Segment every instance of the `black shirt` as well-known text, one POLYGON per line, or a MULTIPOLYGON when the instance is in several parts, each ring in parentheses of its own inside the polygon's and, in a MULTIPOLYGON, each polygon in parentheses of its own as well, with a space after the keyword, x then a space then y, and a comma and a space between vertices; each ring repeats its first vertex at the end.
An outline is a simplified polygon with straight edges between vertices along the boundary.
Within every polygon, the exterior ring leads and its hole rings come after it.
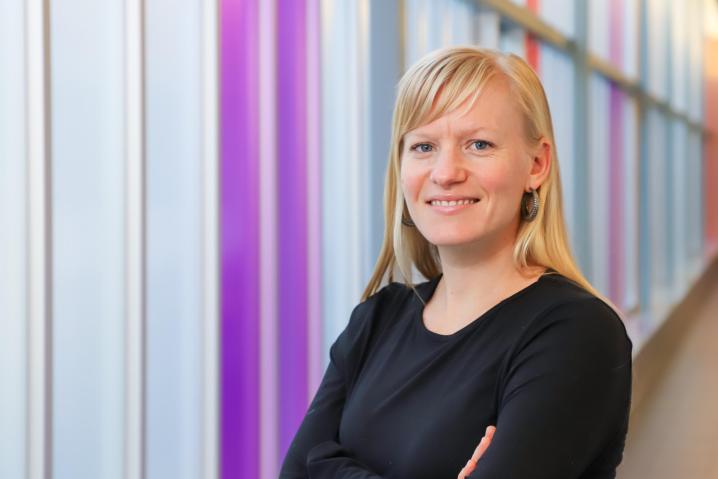
MULTIPOLYGON (((374 478, 431 479, 456 478, 478 444, 489 424, 497 427, 491 444, 479 461, 471 479, 526 479, 613 478, 623 455, 631 397, 632 345, 621 318, 605 303, 559 273, 549 272, 527 287, 505 299, 454 334, 442 335, 428 330, 423 321, 423 305, 413 290, 402 283, 392 282, 354 308, 347 326, 330 348, 330 362, 318 390, 285 457, 279 477, 284 478, 374 478)), ((442 275, 416 286, 417 291, 427 303, 442 275)))

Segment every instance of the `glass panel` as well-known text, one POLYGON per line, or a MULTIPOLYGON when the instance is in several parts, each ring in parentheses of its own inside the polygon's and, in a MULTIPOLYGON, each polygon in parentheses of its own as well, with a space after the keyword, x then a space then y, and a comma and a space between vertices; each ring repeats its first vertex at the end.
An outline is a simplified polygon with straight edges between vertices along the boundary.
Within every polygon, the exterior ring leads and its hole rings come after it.
POLYGON ((123 2, 118 0, 100 3, 89 0, 60 0, 51 7, 53 163, 53 315, 53 476, 60 478, 123 478, 124 356, 124 195, 124 133, 123 2))
POLYGON ((608 201, 609 194, 610 151, 609 146, 611 142, 610 133, 610 83, 596 73, 590 77, 589 123, 590 129, 588 136, 589 165, 587 169, 590 204, 590 247, 591 263, 590 280, 595 287, 604 294, 608 294, 609 265, 609 237, 610 223, 608 201))
POLYGON ((556 151, 562 183, 564 214, 571 241, 575 243, 575 205, 574 198, 576 194, 576 170, 574 148, 575 129, 574 112, 574 70, 571 58, 564 53, 548 45, 541 44, 539 57, 540 63, 539 69, 541 78, 546 94, 552 118, 556 145, 556 151))
POLYGON ((201 232, 203 227, 201 213, 201 141, 200 28, 201 14, 197 0, 154 0, 146 4, 146 89, 147 215, 147 333, 146 386, 147 409, 146 418, 147 450, 146 465, 148 478, 195 478, 201 476, 202 431, 201 424, 202 309, 201 232))
POLYGON ((575 0, 539 0, 540 18, 557 29, 566 36, 570 37, 574 36, 575 0))
POLYGON ((0 1, 0 71, 13 73, 0 75, 0 383, 2 390, 0 397, 0 477, 18 478, 26 475, 26 388, 27 383, 26 346, 26 283, 27 279, 26 262, 27 249, 26 222, 26 139, 25 95, 24 4, 20 1, 0 1))

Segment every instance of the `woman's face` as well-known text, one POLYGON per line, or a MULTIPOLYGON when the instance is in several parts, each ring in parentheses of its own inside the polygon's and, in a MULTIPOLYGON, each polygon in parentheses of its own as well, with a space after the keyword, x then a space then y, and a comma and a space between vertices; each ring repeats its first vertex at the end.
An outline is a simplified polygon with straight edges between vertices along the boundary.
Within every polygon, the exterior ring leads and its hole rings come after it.
POLYGON ((537 187, 535 175, 536 166, 524 142, 521 116, 511 97, 507 82, 494 79, 487 84, 471 109, 463 114, 468 103, 430 123, 405 133, 401 163, 401 185, 410 216, 418 229, 429 242, 438 246, 454 246, 494 240, 515 239, 519 220, 521 195, 530 187, 537 187), (432 203, 442 201, 461 201, 457 203, 432 203))

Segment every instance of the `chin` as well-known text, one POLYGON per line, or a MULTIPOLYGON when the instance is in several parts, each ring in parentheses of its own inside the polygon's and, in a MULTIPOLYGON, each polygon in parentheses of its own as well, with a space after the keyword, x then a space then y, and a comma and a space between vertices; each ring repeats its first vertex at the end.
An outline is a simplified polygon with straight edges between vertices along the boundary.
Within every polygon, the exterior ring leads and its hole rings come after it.
POLYGON ((481 241, 482 235, 454 234, 437 234, 425 236, 428 241, 438 247, 441 246, 457 246, 468 245, 481 241))

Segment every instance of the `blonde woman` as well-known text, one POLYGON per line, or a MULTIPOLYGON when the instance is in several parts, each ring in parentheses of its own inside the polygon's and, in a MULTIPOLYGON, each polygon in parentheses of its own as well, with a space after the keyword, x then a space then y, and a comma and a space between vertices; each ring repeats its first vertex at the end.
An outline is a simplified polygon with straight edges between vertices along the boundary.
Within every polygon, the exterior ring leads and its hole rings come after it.
POLYGON ((333 344, 325 376, 288 451, 281 470, 281 478, 427 478, 526 479, 613 478, 622 457, 628 422, 631 388, 631 342, 615 309, 583 277, 570 253, 563 216, 560 177, 549 107, 538 77, 520 57, 480 48, 460 47, 434 51, 409 69, 400 81, 394 113, 391 148, 385 188, 386 227, 382 249, 374 273, 347 326, 333 344), (413 267, 429 280, 415 285, 411 281, 413 267))

